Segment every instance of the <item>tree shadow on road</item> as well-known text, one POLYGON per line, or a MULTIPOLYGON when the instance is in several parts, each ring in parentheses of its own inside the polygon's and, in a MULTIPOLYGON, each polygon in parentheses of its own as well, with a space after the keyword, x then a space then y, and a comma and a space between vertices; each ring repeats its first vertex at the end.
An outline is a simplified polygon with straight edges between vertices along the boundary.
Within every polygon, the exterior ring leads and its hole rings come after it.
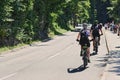
POLYGON ((104 67, 107 65, 107 61, 108 61, 107 57, 99 57, 94 61, 97 61, 95 65, 94 63, 95 66, 99 68, 104 67))
POLYGON ((115 48, 120 48, 120 46, 116 46, 115 48))
POLYGON ((68 73, 72 73, 81 72, 88 68, 89 67, 84 68, 82 64, 81 66, 80 66, 77 68, 68 68, 67 71, 68 73))
POLYGON ((108 62, 109 65, 113 65, 112 68, 111 68, 107 71, 112 72, 113 72, 117 74, 119 77, 120 75, 120 50, 112 50, 111 52, 110 50, 109 56, 110 58, 108 62))
POLYGON ((32 44, 29 46, 34 47, 39 47, 50 46, 46 44, 41 44, 37 43, 39 44, 32 44))
POLYGON ((118 73, 116 74, 120 76, 120 66, 114 66, 116 67, 112 67, 114 68, 108 71, 111 72, 113 72, 118 73))

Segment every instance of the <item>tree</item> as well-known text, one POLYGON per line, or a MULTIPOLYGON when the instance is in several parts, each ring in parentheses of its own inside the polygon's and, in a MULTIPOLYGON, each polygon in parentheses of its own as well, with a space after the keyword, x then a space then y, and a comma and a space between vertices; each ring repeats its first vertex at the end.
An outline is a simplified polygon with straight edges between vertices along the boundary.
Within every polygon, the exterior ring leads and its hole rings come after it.
POLYGON ((114 8, 110 11, 114 13, 112 14, 111 14, 114 19, 116 22, 120 22, 120 5, 119 7, 120 1, 118 0, 112 0, 113 7, 114 8))
POLYGON ((0 0, 0 5, 1 3, 0 10, 0 46, 4 46, 8 45, 8 41, 10 36, 9 32, 11 31, 11 24, 13 20, 11 16, 11 12, 14 11, 12 9, 11 2, 12 4, 12 0, 0 0))

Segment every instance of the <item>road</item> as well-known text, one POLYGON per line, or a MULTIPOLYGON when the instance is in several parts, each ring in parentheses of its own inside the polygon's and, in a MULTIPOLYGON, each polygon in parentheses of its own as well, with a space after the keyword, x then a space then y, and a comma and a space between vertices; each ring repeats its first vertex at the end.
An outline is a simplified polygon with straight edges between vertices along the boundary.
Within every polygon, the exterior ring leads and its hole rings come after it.
MULTIPOLYGON (((45 42, 34 43, 33 45, 20 50, 15 51, 5 54, 0 55, 0 80, 88 80, 86 79, 93 80, 100 80, 102 76, 106 63, 105 64, 105 59, 107 52, 105 40, 105 37, 103 36, 102 35, 101 42, 102 43, 99 47, 99 54, 97 55, 91 55, 91 62, 88 66, 88 68, 84 69, 82 67, 82 60, 80 56, 80 47, 76 41, 75 41, 77 34, 77 32, 67 32, 67 33, 63 35, 57 36, 53 39, 49 41, 45 42)), ((91 47, 91 54, 92 52, 92 46, 91 47)), ((92 45, 92 43, 90 44, 92 45)))

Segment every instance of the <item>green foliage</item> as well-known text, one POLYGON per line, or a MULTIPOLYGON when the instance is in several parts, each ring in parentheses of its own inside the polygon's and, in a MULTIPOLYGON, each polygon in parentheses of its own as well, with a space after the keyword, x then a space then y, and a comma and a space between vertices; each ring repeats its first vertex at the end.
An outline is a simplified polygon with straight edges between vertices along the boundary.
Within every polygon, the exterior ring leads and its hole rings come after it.
POLYGON ((112 0, 113 8, 111 11, 111 13, 114 13, 110 15, 112 15, 112 18, 113 16, 116 22, 120 22, 120 8, 119 3, 120 5, 120 0, 112 0))
POLYGON ((86 21, 89 17, 89 11, 88 11, 90 7, 89 4, 89 0, 82 1, 76 0, 1 0, 0 3, 1 4, 0 11, 1 12, 0 15, 0 25, 1 29, 0 30, 1 45, 15 45, 19 43, 28 43, 36 39, 42 39, 50 37, 48 35, 52 32, 55 34, 61 34, 60 30, 71 30, 71 28, 69 26, 72 24, 74 27, 76 23, 86 21))
POLYGON ((106 8, 110 7, 112 7, 107 5, 105 7, 97 5, 99 6, 95 6, 100 2, 100 4, 104 4, 109 3, 109 0, 0 0, 0 42, 0 47, 5 46, 18 45, 16 44, 23 43, 31 43, 32 40, 35 40, 48 38, 51 33, 56 34, 63 34, 60 32, 71 30, 71 27, 69 26, 74 26, 74 27, 79 23, 87 22, 91 22, 91 23, 97 20, 100 21, 100 20, 103 16, 100 14, 102 10, 100 10, 102 8, 104 8, 106 12, 110 13, 110 15, 114 16, 119 17, 119 5, 120 1, 118 0, 118 3, 115 3, 116 0, 110 0, 113 8, 114 9, 110 11, 109 9, 107 12, 106 8), (114 14, 112 14, 113 10, 114 12, 114 14), (99 16, 101 17, 98 17, 99 16))
POLYGON ((120 0, 109 0, 110 4, 111 5, 107 8, 108 10, 109 17, 116 22, 119 22, 120 20, 120 8, 119 3, 120 5, 120 0))

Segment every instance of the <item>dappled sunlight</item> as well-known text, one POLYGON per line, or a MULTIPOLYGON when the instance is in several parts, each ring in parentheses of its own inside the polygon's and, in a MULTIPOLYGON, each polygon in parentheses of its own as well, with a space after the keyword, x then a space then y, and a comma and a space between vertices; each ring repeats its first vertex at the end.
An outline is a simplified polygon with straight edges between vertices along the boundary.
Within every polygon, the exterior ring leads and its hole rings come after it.
POLYGON ((114 65, 107 71, 112 72, 113 72, 117 74, 118 75, 120 75, 120 50, 114 50, 110 51, 109 55, 109 59, 108 64, 110 65, 114 65))

